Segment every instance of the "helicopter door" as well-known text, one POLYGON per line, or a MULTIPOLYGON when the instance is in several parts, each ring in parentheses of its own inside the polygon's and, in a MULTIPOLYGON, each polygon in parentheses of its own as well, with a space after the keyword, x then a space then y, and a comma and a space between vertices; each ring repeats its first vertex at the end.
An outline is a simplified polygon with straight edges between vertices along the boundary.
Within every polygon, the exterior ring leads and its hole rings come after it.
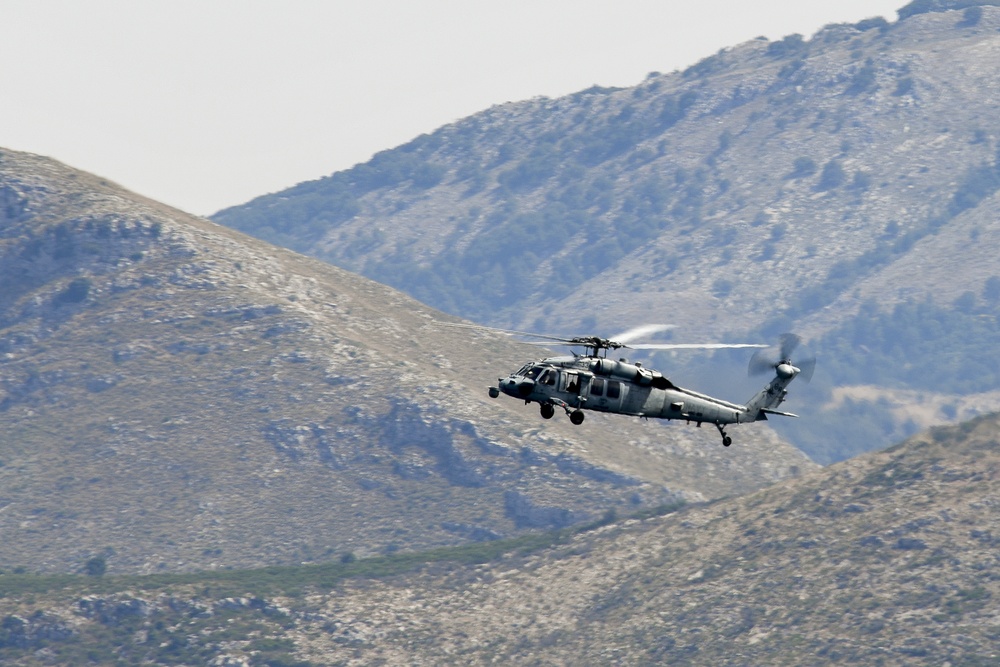
POLYGON ((578 373, 574 372, 561 372, 559 379, 559 391, 575 395, 580 394, 580 378, 578 373))

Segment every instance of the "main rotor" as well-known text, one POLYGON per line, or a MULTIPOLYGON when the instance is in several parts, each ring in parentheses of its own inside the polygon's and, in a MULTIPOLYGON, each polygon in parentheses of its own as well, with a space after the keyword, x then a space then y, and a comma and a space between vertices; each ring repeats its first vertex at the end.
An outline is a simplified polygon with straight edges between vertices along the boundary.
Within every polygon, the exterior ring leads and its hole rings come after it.
POLYGON ((768 345, 743 343, 635 343, 634 340, 642 338, 674 328, 672 325, 654 324, 642 325, 616 335, 611 338, 603 338, 595 335, 568 337, 564 337, 513 330, 501 329, 466 323, 445 323, 449 326, 492 331, 512 335, 537 339, 530 344, 541 345, 549 345, 553 344, 585 348, 587 357, 606 357, 608 350, 628 349, 639 350, 677 350, 749 348, 766 348, 768 345))
POLYGON ((561 344, 572 347, 577 346, 584 347, 587 351, 586 356, 594 357, 601 356, 606 356, 608 350, 615 350, 623 348, 628 348, 627 344, 618 341, 596 336, 580 336, 561 341, 561 344))

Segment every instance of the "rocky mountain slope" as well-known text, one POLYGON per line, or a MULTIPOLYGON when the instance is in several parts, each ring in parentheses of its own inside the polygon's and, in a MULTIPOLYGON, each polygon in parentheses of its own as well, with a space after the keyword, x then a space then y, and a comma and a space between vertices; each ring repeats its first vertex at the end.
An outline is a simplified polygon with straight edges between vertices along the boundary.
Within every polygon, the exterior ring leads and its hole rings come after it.
MULTIPOLYGON (((995 534, 999 534, 1000 420, 994 415, 950 429, 937 429, 885 452, 861 457, 745 497, 642 521, 628 521, 581 535, 567 544, 538 555, 450 573, 428 573, 414 581, 359 582, 315 601, 318 607, 361 635, 365 655, 401 664, 416 655, 428 660, 487 664, 493 661, 580 664, 879 664, 892 665, 991 664, 999 652, 995 534)), ((333 656, 348 658, 332 638, 302 644, 301 654, 322 662, 333 656)))
MULTIPOLYGON (((951 236, 968 239, 975 230, 989 235, 997 159, 996 100, 982 93, 996 87, 995 55, 1000 46, 1000 8, 986 6, 973 24, 960 11, 920 13, 890 25, 878 21, 829 26, 807 42, 794 36, 778 42, 756 40, 724 51, 683 72, 652 74, 636 88, 589 90, 559 99, 538 99, 495 107, 377 156, 370 163, 217 213, 214 219, 230 226, 279 235, 329 261, 404 285, 414 277, 429 301, 502 324, 524 325, 544 315, 545 325, 577 330, 591 314, 599 327, 644 317, 719 333, 760 325, 796 303, 795 315, 809 315, 843 295, 855 304, 876 293, 884 307, 917 295, 948 305, 968 289, 978 295, 997 268, 993 262, 968 261, 948 248, 951 236), (921 263, 950 276, 933 290, 914 270, 921 263), (432 279, 472 273, 484 269, 473 284, 437 284, 432 279), (475 291, 467 303, 457 291, 475 291)), ((834 325, 825 314, 803 330, 813 335, 834 325)), ((976 247, 991 247, 987 236, 976 247)))
MULTIPOLYGON (((880 19, 827 27, 807 41, 795 34, 779 41, 756 40, 727 49, 681 72, 651 74, 638 86, 621 89, 595 88, 557 99, 542 98, 497 106, 377 155, 369 163, 219 212, 213 219, 401 288, 438 308, 486 323, 560 334, 613 333, 621 322, 672 322, 682 338, 768 337, 791 329, 805 335, 823 358, 815 404, 829 405, 831 386, 857 386, 855 410, 819 414, 814 432, 793 434, 795 442, 820 460, 836 460, 870 446, 838 450, 838 424, 867 422, 872 388, 929 392, 958 407, 964 395, 996 391, 1000 367, 991 361, 999 344, 1000 267, 997 262, 1000 167, 996 62, 1000 55, 1000 9, 991 2, 944 0, 908 3, 893 24, 880 19)), ((867 430, 862 439, 884 444, 915 429, 905 421, 867 430)), ((955 420, 959 407, 951 415, 926 413, 925 419, 955 420)))
POLYGON ((331 665, 403 664, 836 665, 995 665, 1000 649, 996 555, 1000 521, 1000 417, 993 415, 954 427, 934 429, 887 451, 862 456, 743 497, 683 508, 670 514, 629 519, 554 537, 547 548, 509 543, 504 555, 458 551, 425 555, 425 565, 360 561, 339 570, 304 568, 170 580, 160 577, 97 580, 1 577, 0 658, 17 665, 66 664, 85 654, 109 662, 331 665))
POLYGON ((742 430, 735 446, 725 451, 707 429, 668 428, 652 423, 598 416, 577 429, 565 419, 542 422, 536 411, 513 401, 492 401, 485 388, 540 351, 505 337, 442 326, 449 318, 389 288, 161 205, 44 158, 5 150, 0 155, 0 507, 0 569, 75 573, 96 557, 112 572, 174 571, 330 560, 476 541, 591 520, 606 513, 745 492, 814 466, 764 426, 742 430))

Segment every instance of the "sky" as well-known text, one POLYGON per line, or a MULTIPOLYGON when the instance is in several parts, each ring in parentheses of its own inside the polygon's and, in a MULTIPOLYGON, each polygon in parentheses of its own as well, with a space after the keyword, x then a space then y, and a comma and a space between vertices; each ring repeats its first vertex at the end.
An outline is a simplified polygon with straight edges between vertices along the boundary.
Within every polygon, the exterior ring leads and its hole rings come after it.
POLYGON ((775 40, 796 32, 808 38, 825 25, 879 16, 895 22, 902 0, 427 0, 0 0, 0 147, 45 155, 111 180, 141 194, 201 216, 366 162, 374 154, 495 105, 539 96, 558 97, 596 85, 625 87, 638 84, 651 72, 679 71, 723 49, 762 36, 775 40))

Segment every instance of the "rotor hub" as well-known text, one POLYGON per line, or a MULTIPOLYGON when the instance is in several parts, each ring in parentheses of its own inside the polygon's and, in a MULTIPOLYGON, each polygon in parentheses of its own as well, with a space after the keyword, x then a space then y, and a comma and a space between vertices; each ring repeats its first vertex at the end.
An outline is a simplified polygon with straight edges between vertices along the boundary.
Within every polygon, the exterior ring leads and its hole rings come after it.
POLYGON ((783 379, 791 379, 800 373, 800 369, 787 362, 781 362, 776 367, 776 374, 783 379))

